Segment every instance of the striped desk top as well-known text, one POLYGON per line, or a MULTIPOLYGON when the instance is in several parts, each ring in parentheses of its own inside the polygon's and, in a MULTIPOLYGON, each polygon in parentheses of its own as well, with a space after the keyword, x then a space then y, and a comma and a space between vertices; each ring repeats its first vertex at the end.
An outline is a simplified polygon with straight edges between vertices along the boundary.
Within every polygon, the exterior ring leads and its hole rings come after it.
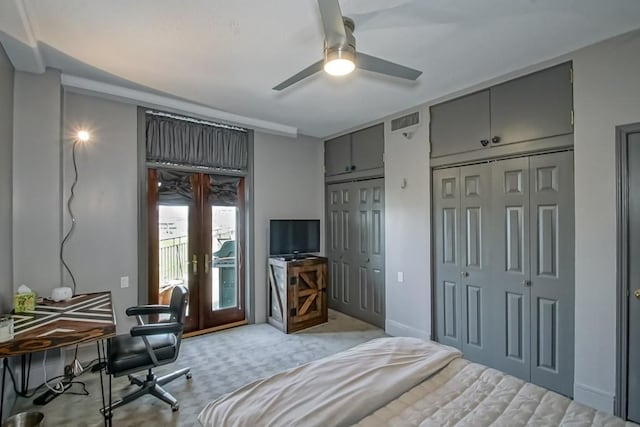
POLYGON ((14 339, 0 344, 0 356, 11 356, 63 347, 87 341, 94 341, 115 336, 115 320, 110 291, 97 293, 79 294, 67 301, 55 302, 47 300, 37 304, 35 310, 11 315, 14 319, 14 339))

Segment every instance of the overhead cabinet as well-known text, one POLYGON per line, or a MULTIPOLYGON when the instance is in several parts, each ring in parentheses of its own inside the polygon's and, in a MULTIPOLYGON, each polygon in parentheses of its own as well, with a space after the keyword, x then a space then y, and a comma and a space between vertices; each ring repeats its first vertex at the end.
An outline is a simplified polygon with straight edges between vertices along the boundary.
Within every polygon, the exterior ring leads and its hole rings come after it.
POLYGON ((325 141, 325 175, 330 176, 350 174, 355 175, 361 175, 367 172, 377 173, 383 171, 384 133, 384 128, 383 123, 329 140, 325 141))
MULTIPOLYGON (((431 157, 435 158, 444 156, 475 152, 480 157, 488 157, 490 150, 511 144, 542 140, 546 138, 573 133, 573 102, 572 67, 571 63, 566 63, 512 80, 479 92, 430 107, 430 125, 431 157)), ((524 149, 533 151, 540 144, 530 143, 526 147, 513 145, 514 153, 524 149)), ((545 142, 544 149, 554 148, 548 144, 566 145, 572 139, 555 142, 545 142)), ((499 155, 509 154, 503 149, 499 155)))

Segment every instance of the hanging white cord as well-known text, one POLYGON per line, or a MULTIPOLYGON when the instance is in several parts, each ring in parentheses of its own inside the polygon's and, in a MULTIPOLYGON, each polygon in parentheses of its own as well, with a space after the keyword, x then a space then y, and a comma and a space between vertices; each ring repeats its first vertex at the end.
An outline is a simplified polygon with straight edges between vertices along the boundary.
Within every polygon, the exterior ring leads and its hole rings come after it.
POLYGON ((52 387, 49 384, 47 380, 46 365, 46 359, 47 351, 45 350, 43 358, 44 383, 49 390, 55 393, 60 394, 64 392, 64 387, 60 381, 52 387))

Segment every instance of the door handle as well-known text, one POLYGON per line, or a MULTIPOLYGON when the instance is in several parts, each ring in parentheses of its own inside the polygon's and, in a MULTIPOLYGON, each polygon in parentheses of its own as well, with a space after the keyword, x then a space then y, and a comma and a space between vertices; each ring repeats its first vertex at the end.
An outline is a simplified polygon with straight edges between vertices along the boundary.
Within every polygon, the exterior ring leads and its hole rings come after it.
POLYGON ((464 277, 469 277, 469 273, 467 271, 463 271, 462 273, 461 271, 461 276, 464 277))
POLYGON ((210 268, 209 261, 209 256, 210 255, 206 254, 204 256, 204 264, 205 274, 208 274, 209 272, 209 266, 210 268))
POLYGON ((523 280, 521 283, 523 287, 530 287, 531 285, 531 281, 529 280, 523 280))
POLYGON ((195 253, 192 258, 192 270, 194 275, 198 274, 197 273, 197 265, 198 263, 197 256, 195 253))
POLYGON ((640 299, 640 289, 636 289, 638 290, 635 290, 634 294, 637 299, 640 299))
POLYGON ((367 258, 366 262, 369 263, 370 262, 370 258, 367 258))

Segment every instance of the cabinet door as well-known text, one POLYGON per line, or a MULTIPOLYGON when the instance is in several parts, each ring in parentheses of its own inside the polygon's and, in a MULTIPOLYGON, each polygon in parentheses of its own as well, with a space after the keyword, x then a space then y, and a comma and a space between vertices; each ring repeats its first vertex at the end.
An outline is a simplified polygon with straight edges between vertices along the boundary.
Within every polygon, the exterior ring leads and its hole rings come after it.
POLYGON ((327 176, 347 173, 351 171, 351 135, 349 134, 325 141, 325 174, 327 176))
POLYGON ((570 113, 573 107, 573 96, 571 77, 571 63, 566 63, 495 86, 491 90, 491 136, 500 138, 499 144, 505 144, 542 138, 570 133, 574 132, 570 113))
POLYGON ((460 348, 462 343, 461 324, 461 293, 460 289, 461 265, 459 242, 460 204, 460 168, 450 168, 433 171, 434 231, 433 236, 435 243, 435 281, 436 329, 437 341, 444 344, 460 348))
POLYGON ((486 90, 430 107, 430 127, 431 157, 436 157, 478 150, 484 148, 481 141, 488 141, 490 136, 489 91, 486 90))
POLYGON ((357 171, 366 170, 384 167, 383 161, 384 143, 384 124, 379 124, 353 133, 351 138, 352 150, 352 162, 351 166, 353 171, 357 171))

